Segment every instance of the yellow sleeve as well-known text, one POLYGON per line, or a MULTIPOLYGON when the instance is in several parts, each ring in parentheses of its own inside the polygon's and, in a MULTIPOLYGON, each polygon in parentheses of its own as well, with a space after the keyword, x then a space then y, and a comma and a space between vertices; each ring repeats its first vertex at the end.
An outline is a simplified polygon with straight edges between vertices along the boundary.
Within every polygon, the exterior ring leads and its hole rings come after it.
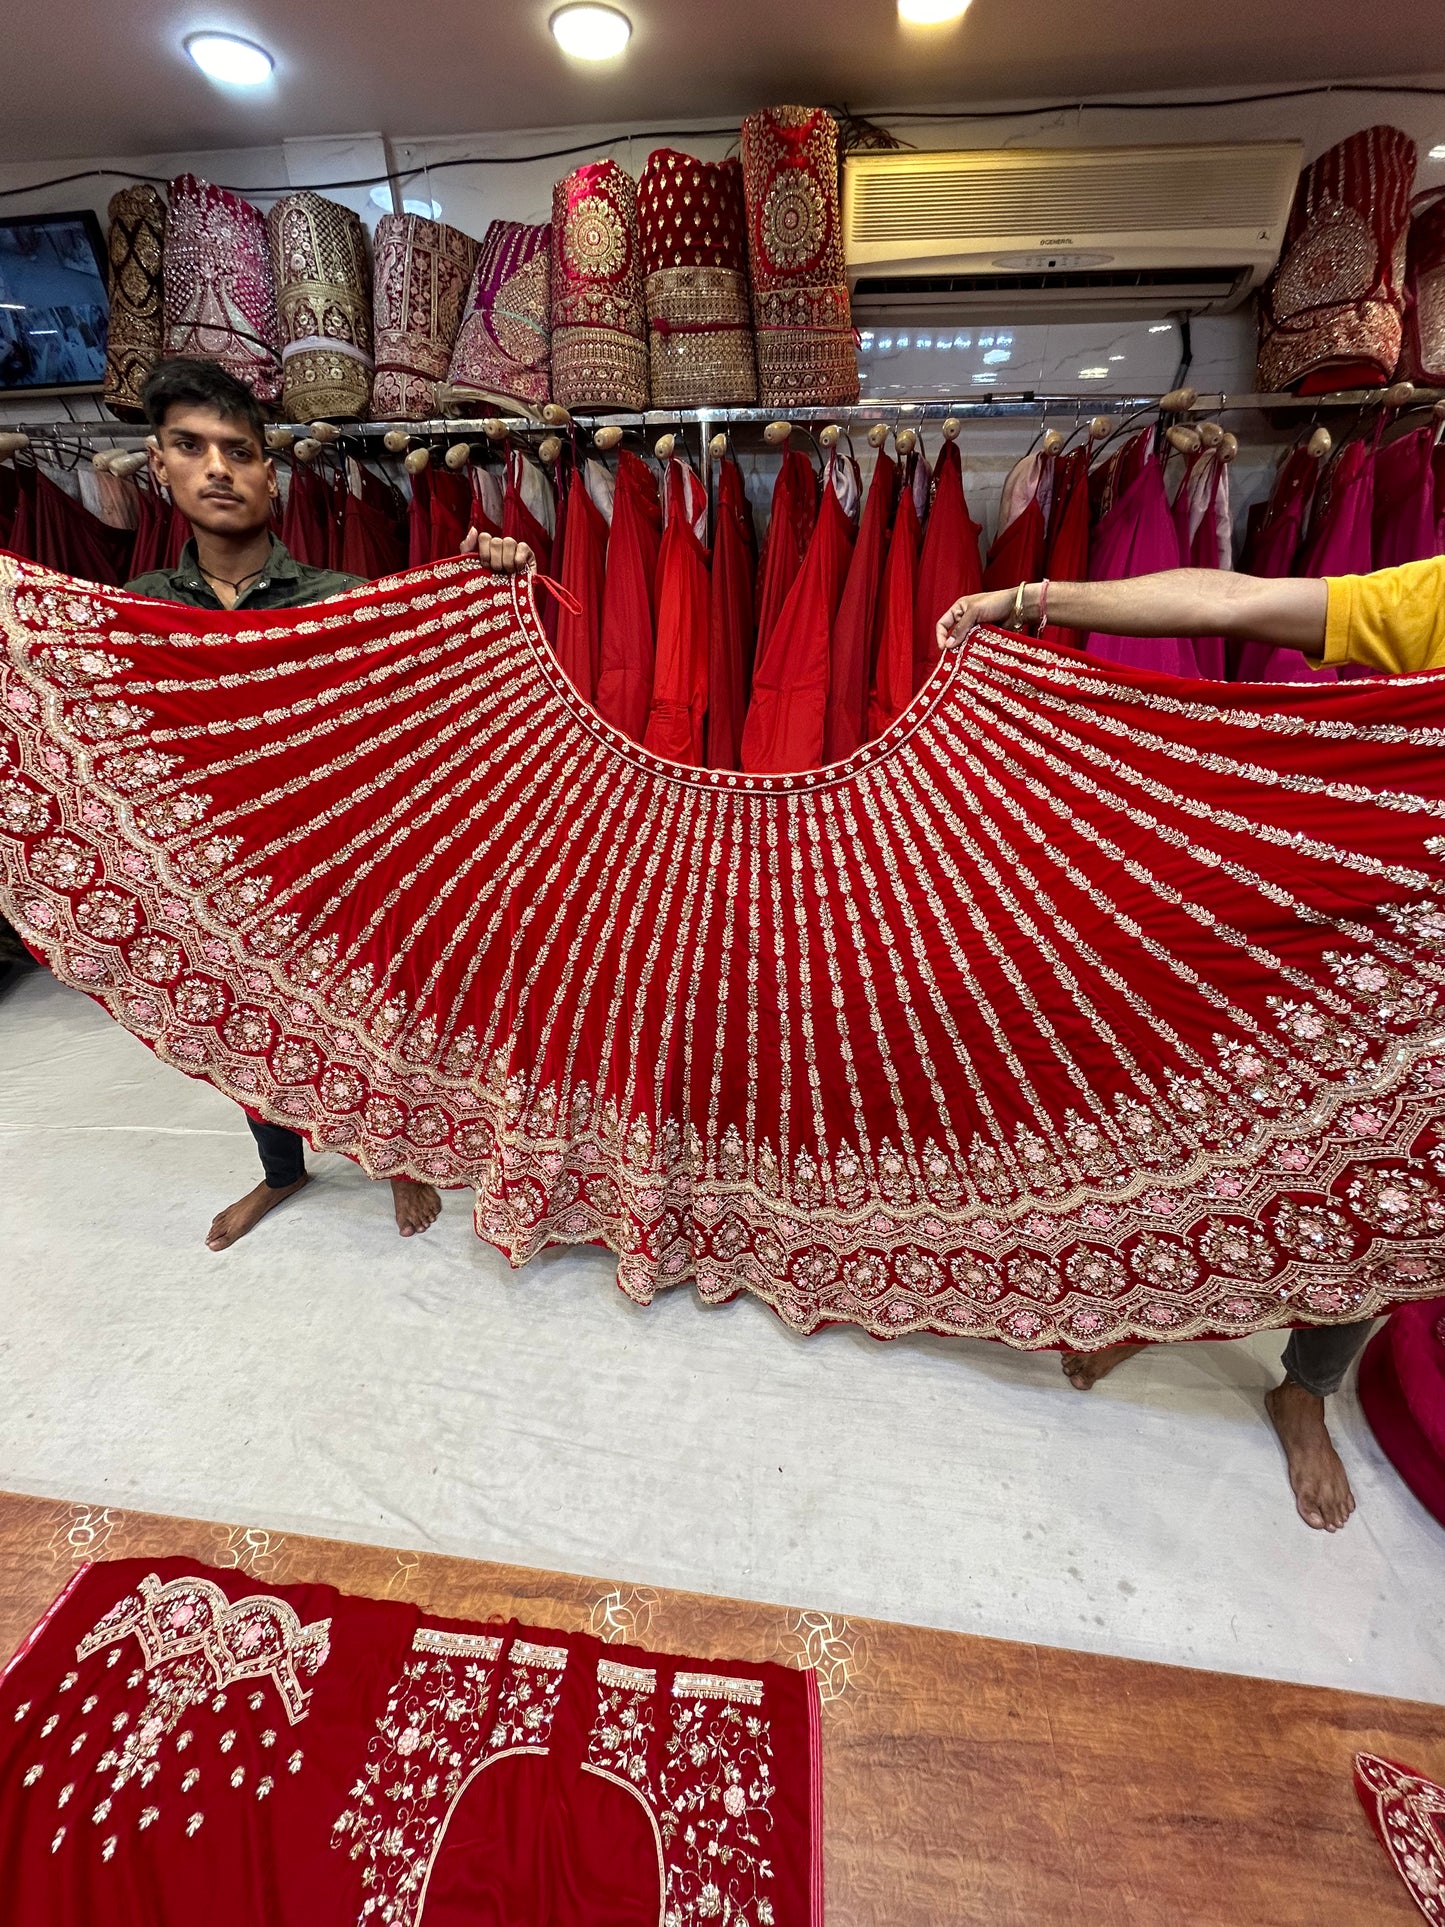
POLYGON ((1434 557, 1366 574, 1326 578, 1328 596, 1324 664, 1359 662, 1393 673, 1445 667, 1445 557, 1434 557))

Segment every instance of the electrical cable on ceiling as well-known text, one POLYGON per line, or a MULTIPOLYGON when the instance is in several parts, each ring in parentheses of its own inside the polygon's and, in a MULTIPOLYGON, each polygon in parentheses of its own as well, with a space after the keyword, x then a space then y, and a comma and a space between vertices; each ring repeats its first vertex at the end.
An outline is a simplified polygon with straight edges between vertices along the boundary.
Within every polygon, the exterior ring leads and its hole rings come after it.
MULTIPOLYGON (((877 110, 868 118, 875 122, 906 121, 938 122, 1015 119, 1091 111, 1145 113, 1231 107, 1337 94, 1379 94, 1445 98, 1445 87, 1410 84, 1336 82, 1241 95, 1153 101, 1123 100, 1072 100, 1019 108, 948 110, 877 110)), ((461 156, 422 163, 415 168, 303 185, 314 191, 335 191, 390 183, 400 185, 424 173, 459 167, 494 167, 571 158, 625 142, 649 140, 737 138, 741 129, 735 124, 727 127, 641 130, 621 133, 565 147, 522 154, 461 156)), ((17 186, 0 188, 0 200, 101 177, 167 186, 169 177, 103 167, 86 169, 17 186)), ((217 183, 228 191, 247 196, 280 196, 296 191, 296 184, 240 187, 217 183)))

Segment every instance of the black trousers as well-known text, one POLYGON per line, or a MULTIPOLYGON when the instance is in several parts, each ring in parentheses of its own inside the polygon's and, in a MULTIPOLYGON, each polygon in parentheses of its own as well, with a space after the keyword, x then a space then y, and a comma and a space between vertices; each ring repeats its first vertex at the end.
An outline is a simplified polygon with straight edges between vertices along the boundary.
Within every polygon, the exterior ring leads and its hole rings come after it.
POLYGON ((284 1127, 268 1122, 258 1121, 247 1114, 247 1121, 259 1152, 266 1184, 272 1188, 281 1188, 297 1183, 305 1174, 304 1141, 300 1135, 284 1127))
POLYGON ((1344 1325, 1299 1328, 1292 1332, 1283 1354, 1282 1362, 1287 1378, 1322 1397, 1337 1391, 1349 1365, 1364 1345, 1373 1327, 1373 1318, 1344 1325))

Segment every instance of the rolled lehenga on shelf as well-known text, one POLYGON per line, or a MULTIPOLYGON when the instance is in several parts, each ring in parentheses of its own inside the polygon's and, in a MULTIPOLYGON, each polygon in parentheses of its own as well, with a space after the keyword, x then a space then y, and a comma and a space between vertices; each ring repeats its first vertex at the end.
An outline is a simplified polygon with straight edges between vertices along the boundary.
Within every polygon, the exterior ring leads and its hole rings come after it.
POLYGON ((755 776, 669 764, 606 724, 572 687, 546 644, 528 577, 494 578, 459 557, 301 611, 211 613, 148 601, 0 557, 0 907, 61 980, 88 992, 163 1059, 370 1171, 475 1188, 477 1232, 519 1263, 552 1242, 601 1242, 617 1253, 619 1283, 636 1301, 688 1280, 711 1302, 749 1290, 800 1332, 843 1320, 880 1336, 923 1330, 1035 1347, 1233 1335, 1299 1322, 1345 1323, 1445 1289, 1445 770, 1445 674, 1317 686, 1215 684, 1148 673, 982 627, 945 655, 881 738, 822 771, 755 776))
POLYGON ((187 174, 170 182, 164 245, 165 355, 213 360, 251 389, 261 403, 274 403, 281 395, 281 341, 274 279, 264 218, 256 207, 233 193, 187 174))
POLYGON ((441 394, 477 257, 478 243, 456 228, 423 216, 387 214, 379 221, 374 238, 373 312, 376 365, 371 409, 378 419, 427 420, 441 414, 441 394))
POLYGON ((550 224, 532 225, 498 219, 490 224, 482 243, 451 360, 443 400, 452 413, 467 414, 483 403, 506 414, 536 415, 550 397, 550 224))
POLYGON ((643 260, 652 407, 747 406, 757 401, 757 382, 746 261, 746 221, 740 164, 735 158, 711 164, 668 148, 650 153, 638 185, 638 216, 643 260))
POLYGON ((635 182, 611 159, 578 168, 554 186, 551 244, 551 344, 553 397, 562 406, 643 410, 649 405, 647 334, 635 182))
POLYGON ((276 282, 282 338, 283 408, 289 420, 352 419, 366 415, 372 380, 371 278, 362 223, 354 211, 309 191, 278 200, 268 216, 268 234, 276 282))
POLYGON ((103 402, 114 415, 127 420, 142 420, 141 389, 162 352, 165 319, 163 273, 166 203, 153 186, 140 184, 125 187, 110 199, 108 214, 109 310, 103 402))

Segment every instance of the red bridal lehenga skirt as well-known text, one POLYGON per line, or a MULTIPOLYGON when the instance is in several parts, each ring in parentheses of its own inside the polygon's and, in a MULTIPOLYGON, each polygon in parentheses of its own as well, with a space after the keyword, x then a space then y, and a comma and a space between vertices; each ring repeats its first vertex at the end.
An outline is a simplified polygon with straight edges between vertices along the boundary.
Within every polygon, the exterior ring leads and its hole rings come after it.
POLYGON ((713 1922, 821 1927, 821 1783, 816 1676, 773 1664, 675 1658, 551 1630, 436 1620, 404 1604, 351 1597, 319 1584, 261 1588, 241 1574, 169 1559, 90 1565, 65 1589, 0 1680, 0 1890, 6 1927, 439 1927, 701 1927, 713 1922))
POLYGON ((584 704, 547 648, 527 578, 493 578, 459 557, 298 612, 209 614, 145 600, 0 557, 0 907, 62 980, 88 991, 163 1058, 369 1170, 476 1188, 476 1229, 518 1263, 552 1242, 605 1243, 635 1300, 690 1279, 708 1301, 750 1290, 801 1332, 841 1319, 880 1336, 922 1330, 1039 1346, 1241 1333, 1298 1322, 1349 1322, 1445 1285, 1445 971, 1445 674, 1323 685, 1217 685, 1117 666, 986 628, 946 655, 881 737, 824 770, 765 776, 679 767, 641 749, 584 704))

